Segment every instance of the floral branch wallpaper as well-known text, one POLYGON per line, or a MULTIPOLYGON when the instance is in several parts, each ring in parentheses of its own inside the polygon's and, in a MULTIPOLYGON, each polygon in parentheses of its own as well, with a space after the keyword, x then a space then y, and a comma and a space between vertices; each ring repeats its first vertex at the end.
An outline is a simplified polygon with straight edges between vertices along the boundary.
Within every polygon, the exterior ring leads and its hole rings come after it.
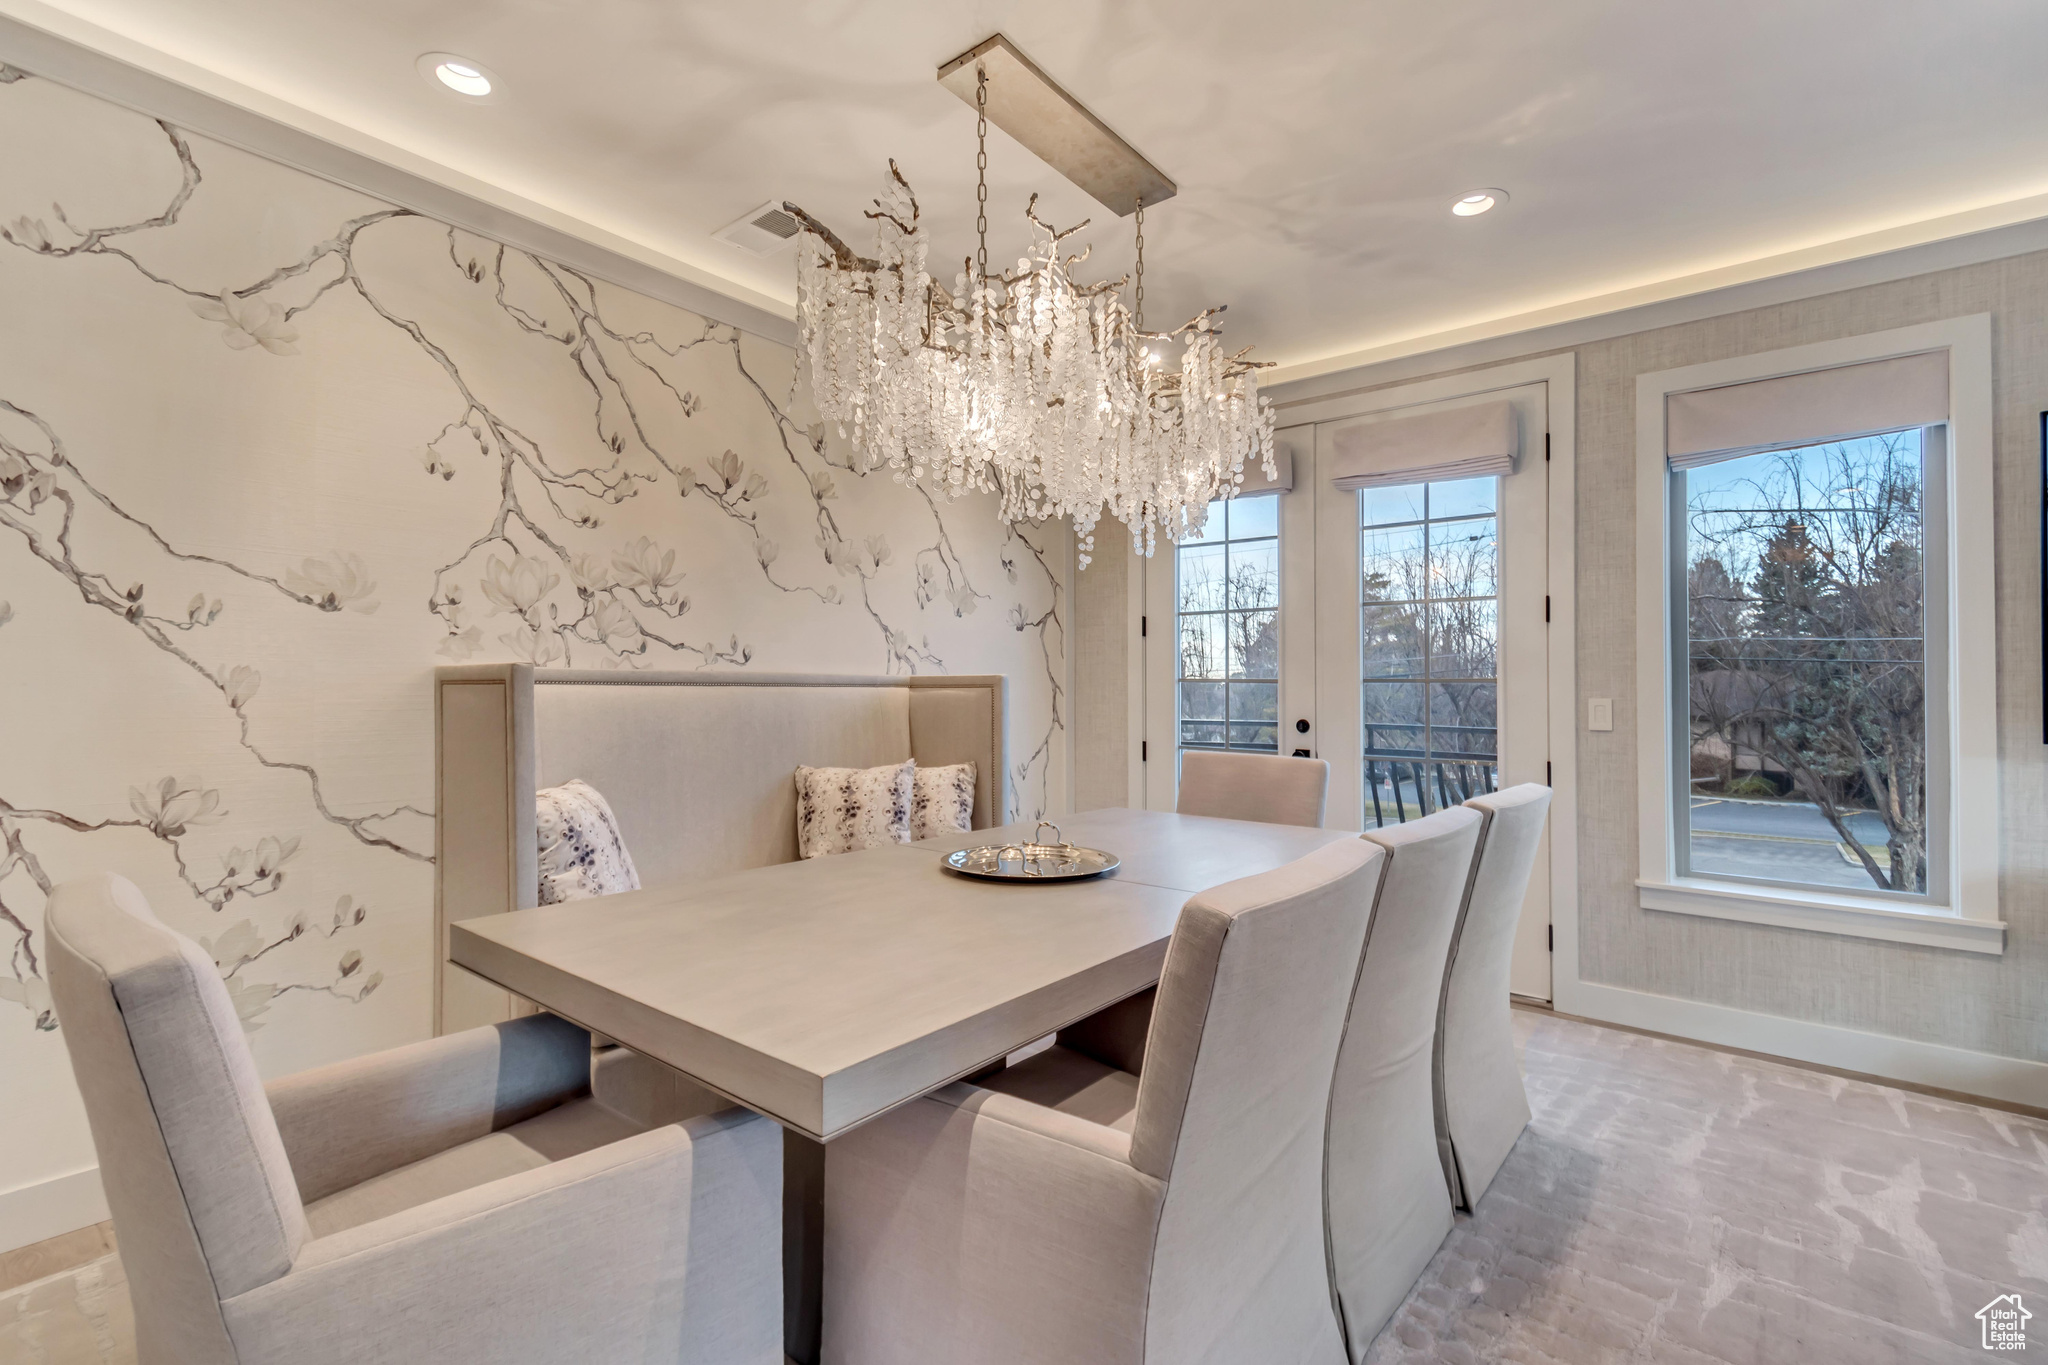
POLYGON ((0 70, 0 583, 0 1086, 23 1123, 0 1124, 0 1193, 92 1164, 42 971, 40 907, 56 881, 105 867, 137 880, 161 916, 213 953, 268 1075, 400 1043, 429 1031, 433 857, 431 667, 442 662, 520 658, 547 667, 1007 673, 1012 683, 1010 797, 1024 816, 1065 805, 1066 598, 1072 541, 1064 526, 1007 530, 980 498, 951 503, 852 468, 843 444, 809 416, 790 349, 3 66, 0 70))

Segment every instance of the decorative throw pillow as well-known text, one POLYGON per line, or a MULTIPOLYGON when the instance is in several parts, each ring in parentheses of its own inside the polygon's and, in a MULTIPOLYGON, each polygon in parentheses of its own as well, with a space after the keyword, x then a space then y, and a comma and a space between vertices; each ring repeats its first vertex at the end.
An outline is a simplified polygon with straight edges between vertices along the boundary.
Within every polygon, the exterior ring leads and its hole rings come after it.
POLYGON ((610 806, 596 789, 579 779, 536 792, 536 826, 539 861, 539 900, 543 906, 639 889, 640 882, 610 806))
POLYGON ((866 769, 798 767, 795 772, 800 857, 807 859, 909 841, 915 761, 906 762, 866 769))
POLYGON ((973 762, 917 768, 914 774, 911 839, 920 840, 944 834, 971 830, 976 786, 976 769, 973 762))

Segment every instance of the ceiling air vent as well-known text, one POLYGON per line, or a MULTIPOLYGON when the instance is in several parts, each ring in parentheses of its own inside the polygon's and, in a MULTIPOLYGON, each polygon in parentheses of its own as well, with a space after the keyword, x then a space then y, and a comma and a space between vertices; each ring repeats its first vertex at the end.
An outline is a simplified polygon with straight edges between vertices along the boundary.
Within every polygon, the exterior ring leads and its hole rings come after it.
POLYGON ((768 201, 712 234, 714 238, 732 245, 757 256, 765 256, 791 241, 801 231, 797 220, 784 210, 778 201, 768 201))

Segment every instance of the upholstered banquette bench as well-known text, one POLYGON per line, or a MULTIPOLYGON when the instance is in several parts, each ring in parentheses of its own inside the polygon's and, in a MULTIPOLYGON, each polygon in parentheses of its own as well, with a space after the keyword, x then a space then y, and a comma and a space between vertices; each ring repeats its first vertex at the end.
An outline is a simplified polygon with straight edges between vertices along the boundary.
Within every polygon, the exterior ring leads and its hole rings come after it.
POLYGON ((915 759, 919 767, 975 763, 974 828, 1006 824, 1006 680, 1000 676, 859 677, 827 675, 540 670, 519 663, 442 667, 436 674, 437 823, 436 926, 439 969, 435 999, 437 1032, 450 1032, 531 1012, 525 1002, 448 961, 448 924, 539 905, 535 792, 578 778, 604 793, 644 886, 653 887, 797 859, 795 770, 798 766, 863 768, 915 759))

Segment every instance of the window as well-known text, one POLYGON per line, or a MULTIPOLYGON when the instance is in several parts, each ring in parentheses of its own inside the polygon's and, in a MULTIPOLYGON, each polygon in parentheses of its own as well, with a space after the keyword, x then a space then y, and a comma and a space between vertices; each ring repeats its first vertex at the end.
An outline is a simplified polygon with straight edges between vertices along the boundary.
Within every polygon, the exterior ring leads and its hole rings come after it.
POLYGON ((1176 554, 1176 590, 1178 743, 1183 747, 1278 752, 1278 699, 1279 639, 1278 497, 1254 495, 1212 502, 1202 535, 1181 541, 1176 554))
POLYGON ((1946 599, 1942 519, 1925 513, 1944 486, 1941 429, 1935 426, 1752 455, 1672 473, 1671 504, 1684 511, 1673 532, 1674 580, 1684 582, 1684 630, 1672 634, 1685 655, 1673 675, 1684 680, 1683 771, 1674 774, 1682 874, 1833 888, 1924 900, 1944 880, 1935 864, 1946 851, 1929 822, 1945 809, 1946 770, 1929 739, 1946 731, 1941 669, 1928 670, 1925 640, 1946 635, 1926 619, 1946 599))
POLYGON ((1990 323, 1980 314, 1637 376, 1637 684, 1635 730, 1643 908, 1993 954, 2005 950, 1999 907, 1999 776, 1997 768, 1990 323))
POLYGON ((1367 488, 1357 493, 1361 542, 1360 630, 1363 758, 1368 828, 1395 823, 1495 790, 1498 784, 1497 671, 1499 628, 1498 477, 1367 488))

